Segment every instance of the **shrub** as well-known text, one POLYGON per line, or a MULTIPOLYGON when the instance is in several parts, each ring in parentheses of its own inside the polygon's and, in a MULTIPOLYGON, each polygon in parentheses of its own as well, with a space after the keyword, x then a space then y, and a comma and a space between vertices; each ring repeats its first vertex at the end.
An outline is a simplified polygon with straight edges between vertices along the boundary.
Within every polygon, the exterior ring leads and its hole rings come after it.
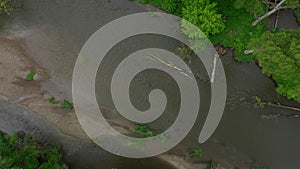
POLYGON ((234 7, 237 9, 241 9, 243 8, 248 12, 252 14, 256 17, 257 17, 264 14, 266 11, 267 13, 267 6, 263 4, 261 0, 250 0, 252 2, 250 3, 249 4, 249 0, 240 0, 236 0, 234 4, 234 7))
POLYGON ((161 7, 167 11, 168 13, 173 14, 179 16, 181 15, 183 4, 182 0, 164 0, 161 5, 161 7))
POLYGON ((294 9, 298 7, 299 5, 299 0, 286 0, 288 1, 284 2, 283 7, 288 8, 294 9))
POLYGON ((259 24, 253 27, 251 24, 255 19, 254 15, 248 12, 246 12, 244 8, 238 9, 234 7, 236 0, 215 0, 218 4, 218 8, 222 14, 226 17, 225 28, 222 32, 209 37, 213 44, 220 43, 226 47, 232 47, 235 49, 234 56, 237 61, 244 62, 253 60, 253 56, 244 54, 246 47, 250 40, 250 39, 259 38, 265 30, 263 28, 266 22, 263 20, 263 24, 259 24))
POLYGON ((262 69, 263 73, 271 77, 276 81, 277 85, 276 91, 280 94, 290 99, 300 101, 300 40, 300 29, 296 30, 282 30, 276 33, 268 32, 264 33, 261 38, 257 39, 253 39, 249 44, 249 48, 254 49, 254 53, 253 54, 255 57, 259 61, 259 65, 262 69))
MULTIPOLYGON (((195 25, 208 36, 211 35, 221 32, 225 27, 225 25, 221 14, 218 14, 216 6, 218 4, 214 3, 211 3, 210 0, 190 0, 188 1, 184 1, 184 6, 182 10, 182 17, 188 21, 195 25)), ((182 22, 182 32, 188 36, 190 38, 199 38, 194 34, 194 30, 189 27, 185 22, 182 22)), ((202 36, 198 37, 202 39, 202 36)))
MULTIPOLYGON (((206 35, 212 35, 221 32, 225 26, 221 14, 218 14, 215 2, 211 3, 210 0, 135 0, 142 3, 149 3, 159 8, 165 9, 168 13, 176 15, 182 17, 193 24, 200 28, 206 35)), ((184 21, 182 24, 182 32, 188 36, 194 38, 198 36, 193 33, 196 32, 187 25, 184 21)))
POLYGON ((62 157, 60 153, 59 149, 50 147, 45 147, 39 144, 31 137, 27 135, 21 137, 20 135, 14 134, 10 136, 0 131, 0 169, 22 169, 20 168, 28 169, 67 169, 68 167, 61 161, 62 157))

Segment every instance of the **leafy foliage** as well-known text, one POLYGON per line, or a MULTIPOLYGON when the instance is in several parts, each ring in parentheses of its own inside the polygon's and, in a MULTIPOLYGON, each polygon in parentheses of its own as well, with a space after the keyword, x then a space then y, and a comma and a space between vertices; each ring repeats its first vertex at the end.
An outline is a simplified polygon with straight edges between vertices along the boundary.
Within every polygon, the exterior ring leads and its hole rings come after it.
POLYGON ((31 70, 29 74, 26 76, 26 80, 29 81, 35 80, 34 79, 34 78, 37 73, 35 70, 31 70))
POLYGON ((254 103, 253 106, 256 108, 264 108, 266 106, 272 106, 272 103, 270 102, 265 102, 261 100, 263 99, 259 98, 261 97, 256 96, 252 97, 254 99, 254 103))
POLYGON ((69 109, 73 109, 73 107, 72 103, 68 102, 70 101, 64 100, 61 104, 61 108, 69 109))
POLYGON ((52 97, 48 99, 49 103, 54 104, 59 104, 59 100, 58 102, 54 97, 52 97))
POLYGON ((180 16, 182 12, 182 8, 183 4, 182 0, 164 0, 161 5, 161 7, 167 11, 169 13, 174 14, 178 16, 180 16))
MULTIPOLYGON (((219 33, 225 28, 225 25, 221 14, 218 14, 216 6, 218 5, 215 2, 211 3, 210 0, 190 0, 188 1, 184 1, 184 6, 182 10, 182 17, 188 21, 195 25, 207 35, 207 36, 219 33)), ((182 32, 185 34, 190 38, 202 38, 203 36, 198 37, 198 36, 194 34, 195 31, 189 27, 186 23, 187 22, 182 22, 182 32)))
POLYGON ((284 2, 283 7, 288 8, 294 9, 298 7, 299 5, 299 0, 286 0, 288 1, 284 2))
POLYGON ((27 169, 67 169, 67 166, 61 162, 62 156, 60 153, 59 149, 50 147, 44 147, 39 144, 32 138, 27 135, 21 138, 18 134, 14 134, 10 136, 4 133, 0 132, 0 169, 22 169, 20 168, 27 169))
POLYGON ((5 14, 9 15, 11 10, 11 8, 9 4, 10 4, 10 0, 0 0, 0 14, 5 14))
MULTIPOLYGON (((179 16, 190 22, 200 28, 207 36, 215 34, 221 32, 225 27, 223 19, 221 13, 219 15, 216 7, 217 5, 214 1, 212 4, 210 0, 188 0, 190 1, 184 0, 136 0, 139 2, 146 3, 150 3, 156 7, 165 9, 169 13, 179 16)), ((197 35, 194 34, 195 31, 185 22, 182 22, 182 32, 190 38, 197 38, 197 35)))
POLYGON ((197 149, 193 151, 190 155, 190 157, 195 158, 195 157, 198 158, 202 158, 202 150, 201 149, 197 149))
POLYGON ((182 46, 177 48, 176 51, 179 57, 183 60, 189 62, 187 63, 191 63, 191 60, 192 50, 188 47, 182 44, 182 46))
POLYGON ((254 49, 254 53, 253 54, 259 62, 259 66, 262 67, 262 72, 267 75, 271 77, 276 81, 277 85, 276 91, 280 94, 290 99, 300 101, 300 40, 300 29, 297 30, 282 30, 276 33, 268 32, 264 33, 260 39, 253 39, 249 45, 249 48, 254 49))
POLYGON ((141 124, 139 124, 135 126, 135 133, 139 134, 143 136, 145 136, 149 138, 150 136, 150 138, 155 136, 155 135, 154 131, 150 130, 148 127, 148 126, 141 124))
POLYGON ((261 0, 236 0, 234 4, 234 7, 237 9, 242 9, 242 8, 246 10, 248 12, 252 14, 256 17, 257 17, 264 14, 267 10, 267 6, 263 4, 261 0))
POLYGON ((49 103, 54 104, 60 104, 60 107, 66 109, 73 109, 74 108, 72 103, 68 102, 70 101, 65 100, 62 102, 61 103, 53 97, 52 97, 48 99, 49 103))
POLYGON ((299 24, 300 24, 300 10, 295 10, 295 15, 299 24))
POLYGON ((236 9, 233 4, 237 1, 235 0, 214 0, 218 3, 218 7, 221 13, 226 17, 225 27, 224 31, 209 37, 213 44, 220 43, 224 46, 229 47, 233 47, 235 50, 234 55, 235 59, 241 62, 249 61, 253 61, 253 56, 244 54, 247 45, 251 39, 259 38, 264 31, 264 27, 265 23, 255 26, 254 28, 251 24, 255 19, 253 14, 246 12, 244 8, 236 9))

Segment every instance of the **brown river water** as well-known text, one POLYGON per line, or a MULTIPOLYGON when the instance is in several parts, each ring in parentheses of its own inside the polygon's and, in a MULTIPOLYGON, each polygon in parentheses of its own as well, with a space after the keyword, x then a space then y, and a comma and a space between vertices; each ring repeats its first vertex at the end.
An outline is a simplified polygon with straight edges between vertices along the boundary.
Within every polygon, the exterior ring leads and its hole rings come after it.
MULTIPOLYGON (((228 52, 222 59, 227 79, 228 96, 225 111, 220 124, 213 136, 205 143, 200 146, 197 142, 205 114, 201 113, 193 129, 177 148, 190 151, 199 146, 203 149, 206 159, 214 159, 230 166, 234 164, 251 167, 264 166, 269 169, 275 169, 300 168, 300 118, 296 118, 292 115, 299 112, 271 107, 266 107, 262 109, 253 107, 252 96, 258 96, 267 101, 278 101, 285 105, 299 107, 299 103, 293 102, 276 95, 275 89, 276 87, 272 80, 262 74, 260 69, 253 63, 238 63, 232 58, 232 53, 228 52), (261 118, 271 114, 280 114, 279 118, 271 119, 261 118)), ((22 30, 46 31, 49 37, 60 43, 54 44, 47 42, 40 45, 44 48, 49 48, 47 53, 39 48, 28 46, 33 54, 33 59, 43 67, 50 71, 53 78, 53 83, 45 84, 45 88, 58 97, 71 99, 71 77, 75 61, 82 46, 89 37, 102 26, 112 20, 125 15, 154 9, 125 0, 25 0, 23 10, 14 12, 9 18, 0 18, 1 30, 16 32, 22 35, 22 30), (63 92, 57 92, 54 88, 61 88, 63 92)), ((59 133, 57 129, 50 125, 44 120, 21 108, 15 107, 5 101, 0 101, 0 129, 9 132, 24 130, 34 135, 43 142, 53 145, 62 145, 65 153, 65 160, 71 164, 71 168, 86 169, 96 168, 139 169, 153 169, 162 168, 167 169, 172 167, 156 158, 142 159, 129 159, 114 156, 98 148, 93 144, 84 142, 59 133), (10 110, 15 110, 12 114, 10 110)), ((158 131, 162 131, 170 125, 175 118, 179 100, 178 88, 168 75, 157 76, 159 72, 153 71, 139 74, 132 83, 132 102, 140 109, 145 109, 150 105, 145 99, 153 88, 162 88, 170 100, 163 116, 149 126, 158 131), (163 76, 164 80, 160 80, 163 76)), ((102 73, 108 78, 103 81, 98 79, 96 91, 100 104, 114 108, 108 88, 110 77, 119 61, 134 49, 149 47, 163 47, 173 51, 178 46, 178 42, 148 34, 147 40, 139 37, 135 37, 128 40, 126 45, 119 44, 109 55, 116 57, 113 61, 109 62, 109 66, 104 66, 102 73), (127 44, 133 44, 129 48, 127 44)), ((197 77, 200 90, 205 95, 209 95, 209 87, 206 73, 201 73, 203 68, 198 60, 193 60, 191 68, 199 73, 197 77)), ((210 104, 204 97, 200 112, 206 112, 210 104)), ((42 37, 33 35, 25 40, 30 42, 42 37)), ((289 14, 285 20, 292 20, 289 14)))

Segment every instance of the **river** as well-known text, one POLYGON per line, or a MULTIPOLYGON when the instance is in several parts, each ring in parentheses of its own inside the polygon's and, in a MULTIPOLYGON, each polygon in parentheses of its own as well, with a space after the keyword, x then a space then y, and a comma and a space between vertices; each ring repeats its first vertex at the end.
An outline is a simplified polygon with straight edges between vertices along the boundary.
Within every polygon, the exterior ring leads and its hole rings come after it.
MULTIPOLYGON (((233 60, 231 52, 222 57, 222 62, 226 72, 228 93, 227 105, 221 123, 211 139, 200 146, 204 151, 206 160, 215 159, 230 166, 264 166, 269 169, 300 168, 300 133, 300 118, 287 116, 298 112, 271 107, 253 108, 252 97, 257 96, 269 101, 279 101, 283 104, 298 107, 298 103, 290 101, 276 95, 274 82, 261 73, 260 69, 253 63, 239 63, 233 60), (276 119, 267 119, 261 118, 263 113, 265 115, 277 113, 283 115, 276 119)), ((71 100, 71 77, 75 61, 82 46, 89 37, 102 26, 112 20, 125 15, 133 13, 154 10, 154 8, 123 0, 87 0, 83 1, 77 0, 25 0, 23 9, 19 11, 14 11, 10 17, 0 18, 2 31, 15 32, 15 36, 23 37, 34 60, 49 71, 52 79, 43 85, 46 89, 58 98, 71 100)), ((14 113, 6 111, 6 107, 13 106, 1 100, 1 129, 8 132, 24 130, 34 134, 44 142, 56 145, 63 145, 66 159, 74 168, 116 168, 120 169, 125 168, 144 168, 148 169, 161 168, 171 168, 156 158, 136 160, 117 157, 96 148, 94 144, 82 142, 71 137, 60 134, 56 129, 41 119, 20 108, 15 108, 14 113), (35 129, 36 125, 43 129, 35 129), (34 120, 34 126, 29 122, 34 120)), ((173 112, 178 111, 178 89, 172 80, 166 75, 157 76, 155 71, 150 74, 140 74, 133 83, 132 102, 136 105, 140 105, 141 110, 149 105, 145 99, 149 91, 156 87, 162 88, 171 100, 162 118, 167 121, 159 120, 149 126, 157 131, 161 131, 170 125, 176 116, 173 112), (156 77, 164 78, 168 80, 161 81, 156 77)), ((190 134, 176 149, 190 151, 199 146, 197 140, 206 114, 202 113, 198 118, 196 124, 190 134)), ((109 107, 114 108, 107 89, 109 85, 100 81, 96 91, 101 104, 109 107)), ((177 43, 167 39, 149 35, 148 40, 143 42, 144 46, 163 45, 173 51, 177 43)), ((206 74, 199 73, 198 82, 200 89, 204 94, 209 94, 206 74)), ((117 56, 115 62, 132 48, 125 49, 120 44, 120 49, 110 55, 117 56)), ((198 60, 193 60, 192 68, 201 72, 202 68, 198 60)), ((113 70, 113 62, 104 72, 108 79, 113 70)), ((200 112, 205 112, 210 104, 204 99, 200 112)))

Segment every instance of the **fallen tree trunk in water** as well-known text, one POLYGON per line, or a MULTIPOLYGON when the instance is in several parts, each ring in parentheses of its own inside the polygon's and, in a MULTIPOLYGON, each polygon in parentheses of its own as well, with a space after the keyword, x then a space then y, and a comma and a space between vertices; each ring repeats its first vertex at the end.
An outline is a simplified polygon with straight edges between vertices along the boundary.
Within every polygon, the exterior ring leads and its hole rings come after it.
POLYGON ((291 110, 298 111, 300 112, 300 109, 299 108, 287 106, 275 104, 272 103, 270 106, 281 108, 287 109, 291 110))

